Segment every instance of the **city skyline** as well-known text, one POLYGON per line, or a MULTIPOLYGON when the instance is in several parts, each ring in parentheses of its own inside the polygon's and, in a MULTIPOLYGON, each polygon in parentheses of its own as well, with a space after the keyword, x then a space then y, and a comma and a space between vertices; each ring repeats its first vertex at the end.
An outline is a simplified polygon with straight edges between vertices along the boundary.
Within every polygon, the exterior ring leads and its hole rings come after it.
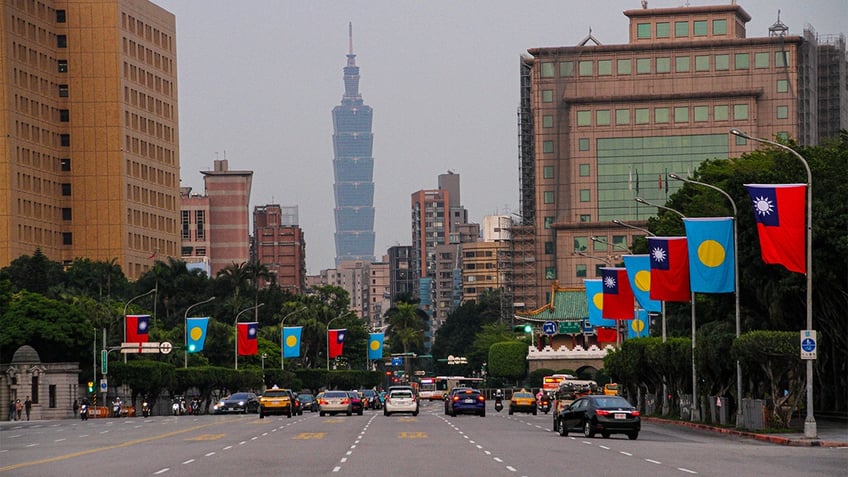
MULTIPOLYGON (((519 59, 530 47, 574 46, 589 33, 605 44, 626 44, 627 18, 620 12, 641 6, 639 1, 603 1, 581 4, 541 1, 529 4, 485 5, 449 2, 402 6, 383 1, 306 4, 255 1, 243 4, 156 0, 157 4, 176 15, 180 130, 181 184, 202 191, 202 174, 215 159, 229 159, 232 168, 256 171, 250 206, 272 203, 298 206, 307 245, 307 265, 310 275, 334 266, 333 226, 332 123, 329 113, 338 102, 344 86, 340 77, 348 40, 348 22, 357 27, 357 65, 362 67, 363 94, 374 109, 375 255, 381 257, 389 246, 410 244, 408 197, 414 190, 435 188, 437 176, 450 169, 463 176, 463 201, 471 222, 482 222, 483 216, 518 211, 518 157, 516 112, 519 104, 519 59)), ((753 18, 747 25, 749 37, 768 35, 768 27, 780 17, 791 35, 800 35, 808 23, 821 35, 845 33, 839 0, 796 2, 738 1, 753 18)), ((682 6, 680 1, 651 1, 649 8, 682 6)), ((693 6, 727 2, 696 1, 693 6)))

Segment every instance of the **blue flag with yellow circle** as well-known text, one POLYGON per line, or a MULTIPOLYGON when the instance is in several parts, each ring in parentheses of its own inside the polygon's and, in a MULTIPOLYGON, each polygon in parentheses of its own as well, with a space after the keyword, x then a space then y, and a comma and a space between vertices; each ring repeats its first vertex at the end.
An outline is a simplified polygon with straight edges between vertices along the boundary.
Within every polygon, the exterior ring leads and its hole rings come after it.
POLYGON ((586 288, 587 301, 589 314, 589 324, 595 327, 602 326, 616 326, 616 320, 606 319, 602 318, 603 298, 603 285, 601 279, 584 279, 583 281, 586 288))
POLYGON ((383 349, 384 333, 370 333, 369 337, 368 348, 368 359, 373 360, 382 359, 383 349))
POLYGON ((302 331, 303 327, 300 326, 296 327, 283 327, 283 358, 295 358, 300 357, 300 347, 302 331))
POLYGON ((735 291, 735 254, 733 240, 733 219, 729 217, 714 217, 710 218, 683 218, 688 244, 690 287, 692 292, 709 293, 727 293, 735 291))
POLYGON ((195 317, 186 319, 186 337, 187 353, 194 353, 203 351, 206 337, 207 327, 209 319, 208 317, 195 317))
POLYGON ((651 275, 650 266, 650 257, 646 254, 640 255, 624 255, 623 258, 633 293, 640 307, 650 312, 661 312, 661 301, 650 298, 651 275))

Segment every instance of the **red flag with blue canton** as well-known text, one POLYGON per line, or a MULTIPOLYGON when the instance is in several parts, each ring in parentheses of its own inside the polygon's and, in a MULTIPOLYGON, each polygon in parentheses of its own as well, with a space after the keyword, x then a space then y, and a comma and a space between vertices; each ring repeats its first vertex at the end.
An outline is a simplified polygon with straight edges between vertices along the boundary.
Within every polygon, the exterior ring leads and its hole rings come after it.
POLYGON ((634 297, 625 268, 615 267, 604 267, 600 269, 602 273, 603 297, 602 317, 605 318, 619 320, 632 320, 634 316, 634 297))
POLYGON ((238 355, 242 356, 258 354, 258 322, 249 322, 247 323, 238 323, 238 340, 237 344, 238 350, 238 355))
POLYGON ((805 218, 807 184, 780 184, 776 185, 760 184, 745 184, 753 203, 759 238, 762 258, 765 263, 783 265, 787 270, 800 273, 806 273, 806 253, 805 218))
POLYGON ((132 343, 147 343, 148 341, 149 323, 150 315, 126 315, 126 330, 127 342, 132 343))
POLYGON ((328 338, 329 348, 328 350, 330 359, 333 359, 339 356, 343 353, 343 347, 346 329, 333 329, 328 331, 328 338))
POLYGON ((647 237, 648 243, 651 272, 650 298, 656 300, 678 302, 688 302, 690 298, 690 282, 687 243, 686 237, 647 237))

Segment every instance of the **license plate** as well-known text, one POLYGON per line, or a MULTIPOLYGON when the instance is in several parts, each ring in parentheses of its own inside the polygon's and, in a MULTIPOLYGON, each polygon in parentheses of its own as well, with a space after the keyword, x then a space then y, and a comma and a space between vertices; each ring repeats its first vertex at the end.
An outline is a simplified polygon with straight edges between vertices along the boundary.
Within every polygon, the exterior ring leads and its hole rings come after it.
POLYGON ((614 419, 618 420, 622 420, 626 419, 626 414, 624 413, 615 413, 614 415, 614 419))
POLYGON ((468 404, 473 403, 473 399, 465 399, 464 402, 468 404))

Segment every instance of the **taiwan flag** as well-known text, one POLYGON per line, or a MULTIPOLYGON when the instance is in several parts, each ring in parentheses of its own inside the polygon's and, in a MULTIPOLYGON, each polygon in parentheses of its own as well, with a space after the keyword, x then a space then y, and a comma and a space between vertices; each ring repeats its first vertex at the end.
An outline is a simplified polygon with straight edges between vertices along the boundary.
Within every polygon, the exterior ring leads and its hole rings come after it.
POLYGON ((194 318, 187 318, 187 353, 194 353, 202 351, 204 347, 209 318, 207 317, 198 317, 194 318))
POLYGON ((800 273, 806 273, 806 230, 805 217, 807 184, 768 185, 762 184, 745 184, 753 203, 759 238, 762 258, 765 263, 783 265, 787 270, 800 273))
POLYGON ((238 351, 238 355, 242 356, 258 354, 258 322, 249 322, 247 323, 238 323, 238 339, 237 343, 238 351))
POLYGON ((651 273, 650 299, 675 302, 688 302, 690 298, 690 282, 687 243, 686 237, 647 237, 648 243, 651 273))
POLYGON ((150 315, 126 315, 126 332, 127 342, 132 343, 148 343, 148 336, 150 315))
POLYGON ((298 326, 296 327, 284 327, 282 336, 284 345, 283 350, 283 358, 295 358, 300 357, 300 350, 302 330, 303 326, 298 326))
POLYGON ((382 359, 383 350, 384 334, 382 333, 370 333, 369 337, 368 354, 368 359, 373 360, 382 359))
POLYGON ((346 333, 346 329, 332 329, 328 331, 328 346, 329 358, 333 359, 339 356, 343 353, 343 346, 346 333))
POLYGON ((603 303, 602 314, 603 318, 619 320, 632 320, 634 316, 634 296, 630 286, 625 268, 615 267, 604 267, 600 269, 602 273, 603 297, 603 303))

